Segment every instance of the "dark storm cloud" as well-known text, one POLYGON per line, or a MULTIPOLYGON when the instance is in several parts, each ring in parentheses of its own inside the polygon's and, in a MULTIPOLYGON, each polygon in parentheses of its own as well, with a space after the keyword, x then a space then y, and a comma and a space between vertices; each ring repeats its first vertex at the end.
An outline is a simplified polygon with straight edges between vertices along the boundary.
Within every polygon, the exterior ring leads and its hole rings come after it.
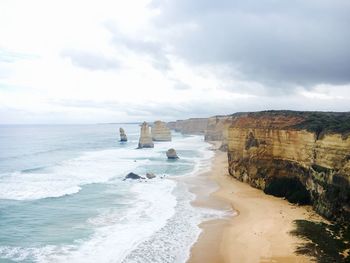
POLYGON ((62 57, 66 57, 70 59, 73 64, 77 66, 91 70, 108 70, 115 69, 119 67, 119 61, 115 59, 106 57, 102 55, 87 52, 74 50, 64 50, 61 54, 62 57))
POLYGON ((177 55, 184 58, 193 63, 213 63, 229 65, 235 70, 241 72, 244 78, 273 86, 282 85, 289 88, 295 85, 312 86, 320 83, 339 84, 350 83, 350 0, 294 0, 288 1, 266 0, 247 0, 243 1, 227 0, 214 1, 210 0, 174 0, 162 1, 158 0, 153 2, 151 6, 161 9, 161 14, 155 22, 155 26, 162 29, 168 41, 174 48, 177 55), (173 34, 172 29, 181 27, 185 28, 189 24, 196 24, 196 29, 182 32, 182 34, 173 34))

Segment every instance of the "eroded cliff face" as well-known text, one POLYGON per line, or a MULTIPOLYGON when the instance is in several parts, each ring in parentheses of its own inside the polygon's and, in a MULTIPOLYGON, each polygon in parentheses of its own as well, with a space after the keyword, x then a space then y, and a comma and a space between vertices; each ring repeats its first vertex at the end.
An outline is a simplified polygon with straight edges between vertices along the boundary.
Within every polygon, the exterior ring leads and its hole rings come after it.
POLYGON ((231 125, 232 119, 230 116, 216 116, 208 118, 207 127, 205 134, 205 139, 209 141, 222 141, 223 139, 227 139, 227 132, 225 132, 225 130, 227 131, 228 127, 231 125))
POLYGON ((228 146, 228 129, 232 122, 235 117, 231 116, 216 116, 208 118, 207 127, 205 133, 205 140, 208 141, 221 141, 221 145, 220 149, 226 151, 228 146))
POLYGON ((140 135, 138 147, 139 149, 144 148, 153 148, 154 146, 154 145, 151 134, 149 124, 145 122, 143 122, 141 126, 140 133, 140 135))
POLYGON ((167 127, 172 130, 175 130, 176 126, 176 121, 172 121, 167 123, 167 127))
POLYGON ((303 116, 295 115, 284 116, 282 115, 246 114, 232 119, 228 132, 228 151, 229 173, 236 178, 264 191, 279 178, 296 178, 305 188, 310 195, 311 202, 316 211, 327 218, 333 219, 346 220, 350 219, 350 138, 338 133, 321 134, 294 127, 306 120, 303 116))
POLYGON ((191 119, 182 120, 178 120, 175 122, 170 122, 167 124, 170 129, 174 129, 175 131, 180 132, 184 134, 204 134, 207 128, 208 118, 189 118, 191 119))
POLYGON ((152 137, 153 141, 171 141, 171 132, 169 128, 167 126, 165 122, 159 121, 155 121, 153 126, 151 130, 152 137))

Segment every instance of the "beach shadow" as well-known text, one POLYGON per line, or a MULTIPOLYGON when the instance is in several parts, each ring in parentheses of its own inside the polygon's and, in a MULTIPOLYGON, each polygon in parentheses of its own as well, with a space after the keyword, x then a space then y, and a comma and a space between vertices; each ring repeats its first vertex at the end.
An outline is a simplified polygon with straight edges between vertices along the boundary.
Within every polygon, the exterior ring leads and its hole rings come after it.
POLYGON ((350 263, 350 229, 349 224, 345 225, 335 224, 328 224, 321 222, 316 222, 305 220, 295 220, 294 223, 296 228, 290 233, 304 240, 304 242, 298 245, 296 252, 297 254, 308 255, 315 259, 315 262, 323 263, 342 262, 350 263))

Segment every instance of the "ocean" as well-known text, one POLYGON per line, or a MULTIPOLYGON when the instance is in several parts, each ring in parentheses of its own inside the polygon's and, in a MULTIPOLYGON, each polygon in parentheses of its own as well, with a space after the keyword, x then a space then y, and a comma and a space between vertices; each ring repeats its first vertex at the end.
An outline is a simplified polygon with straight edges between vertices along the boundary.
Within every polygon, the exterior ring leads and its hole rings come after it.
POLYGON ((203 140, 203 136, 187 136, 173 132, 172 142, 155 142, 154 149, 136 149, 139 137, 140 127, 135 124, 98 124, 90 125, 0 125, 0 262, 97 262, 101 263, 108 262, 185 262, 189 256, 191 246, 197 239, 200 233, 198 225, 202 220, 219 217, 220 211, 191 207, 190 202, 195 198, 181 178, 194 176, 209 167, 213 153, 209 149, 210 145, 203 140), (130 171, 144 176, 148 172, 156 173, 157 178, 149 180, 122 180, 130 171), (167 160, 165 153, 168 148, 175 148, 180 158, 176 160, 167 160), (124 127, 129 141, 125 143, 119 142, 119 127, 124 127))

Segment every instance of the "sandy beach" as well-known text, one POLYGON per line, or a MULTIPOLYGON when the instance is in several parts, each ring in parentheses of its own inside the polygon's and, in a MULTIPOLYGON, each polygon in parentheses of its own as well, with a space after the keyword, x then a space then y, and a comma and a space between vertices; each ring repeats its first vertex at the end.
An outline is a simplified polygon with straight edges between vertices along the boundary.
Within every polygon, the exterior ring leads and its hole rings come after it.
POLYGON ((294 228, 293 221, 297 219, 316 219, 321 220, 319 216, 315 214, 309 206, 300 207, 289 203, 285 200, 264 194, 261 190, 255 189, 244 183, 240 182, 228 175, 227 168, 227 157, 225 152, 215 150, 211 171, 200 176, 203 182, 205 178, 214 181, 218 186, 218 190, 208 195, 204 189, 205 183, 202 183, 200 187, 193 188, 192 191, 197 194, 197 200, 192 203, 196 206, 211 207, 222 209, 231 209, 234 215, 225 219, 206 221, 200 225, 203 231, 198 240, 191 249, 191 256, 188 262, 193 263, 207 263, 235 262, 239 263, 252 262, 311 262, 311 258, 304 256, 296 255, 294 252, 297 245, 301 240, 288 233, 294 228))

